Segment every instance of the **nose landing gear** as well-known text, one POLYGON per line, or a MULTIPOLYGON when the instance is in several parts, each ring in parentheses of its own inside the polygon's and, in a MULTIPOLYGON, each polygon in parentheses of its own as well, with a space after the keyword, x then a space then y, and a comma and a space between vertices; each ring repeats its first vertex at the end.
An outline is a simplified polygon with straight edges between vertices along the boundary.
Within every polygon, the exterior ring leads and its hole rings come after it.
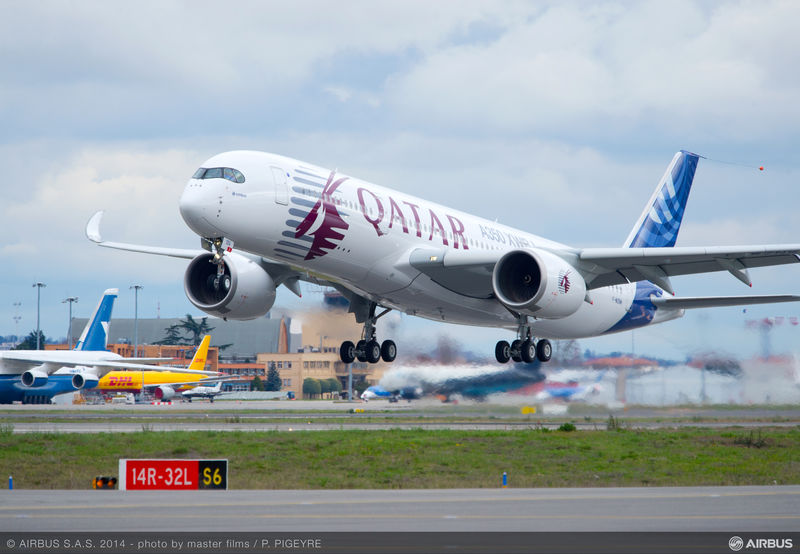
POLYGON ((391 340, 386 340, 380 343, 376 340, 376 332, 375 325, 378 319, 392 310, 387 308, 379 314, 375 315, 377 304, 370 301, 369 308, 369 314, 364 323, 364 328, 362 332, 362 339, 355 344, 351 341, 344 341, 340 348, 340 359, 345 363, 351 363, 357 359, 361 362, 376 363, 382 359, 384 362, 392 362, 396 358, 397 352, 396 344, 391 340))

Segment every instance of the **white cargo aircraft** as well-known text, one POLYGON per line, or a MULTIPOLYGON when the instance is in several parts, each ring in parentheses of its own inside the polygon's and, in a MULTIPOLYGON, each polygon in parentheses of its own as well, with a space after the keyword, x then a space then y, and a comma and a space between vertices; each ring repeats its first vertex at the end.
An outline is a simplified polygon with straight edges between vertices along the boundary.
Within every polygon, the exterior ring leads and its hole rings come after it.
POLYGON ((396 191, 286 157, 254 151, 233 151, 211 157, 190 179, 180 199, 180 212, 187 225, 200 236, 204 251, 154 247, 103 241, 100 232, 101 210, 87 222, 87 238, 105 247, 190 259, 184 280, 185 292, 194 306, 214 316, 244 320, 262 316, 272 307, 280 284, 300 296, 299 280, 333 286, 350 300, 350 310, 364 327, 360 340, 341 344, 342 361, 394 361, 397 349, 393 340, 377 341, 376 320, 391 310, 444 322, 508 329, 517 332, 514 342, 498 341, 495 354, 498 362, 549 360, 553 348, 547 339, 583 338, 617 332, 679 318, 687 308, 742 305, 800 300, 796 295, 674 298, 670 276, 725 271, 749 285, 748 268, 800 262, 800 244, 720 247, 674 247, 699 157, 686 151, 677 152, 622 248, 575 248, 396 191))

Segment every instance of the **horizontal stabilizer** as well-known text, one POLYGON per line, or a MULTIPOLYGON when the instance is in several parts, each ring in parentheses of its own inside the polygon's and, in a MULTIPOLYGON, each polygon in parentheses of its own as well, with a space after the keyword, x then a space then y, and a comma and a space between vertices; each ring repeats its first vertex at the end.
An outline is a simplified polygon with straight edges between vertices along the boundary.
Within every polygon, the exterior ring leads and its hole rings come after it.
POLYGON ((754 295, 752 296, 730 296, 708 297, 688 297, 680 298, 670 297, 652 298, 651 301, 657 308, 674 309, 686 309, 735 306, 772 303, 791 302, 800 301, 800 296, 796 295, 754 295))

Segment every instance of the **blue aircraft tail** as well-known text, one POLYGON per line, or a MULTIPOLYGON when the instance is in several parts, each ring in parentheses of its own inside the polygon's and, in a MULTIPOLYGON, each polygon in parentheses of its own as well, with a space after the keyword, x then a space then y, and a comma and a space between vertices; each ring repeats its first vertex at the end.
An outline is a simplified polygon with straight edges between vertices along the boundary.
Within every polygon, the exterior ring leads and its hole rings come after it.
POLYGON ((699 159, 698 155, 682 150, 676 154, 657 186, 650 200, 631 231, 623 246, 628 248, 671 247, 675 245, 699 159))
POLYGON ((94 312, 85 327, 79 340, 74 349, 88 351, 103 351, 107 349, 108 333, 111 316, 114 302, 118 295, 118 289, 107 289, 104 293, 94 312))

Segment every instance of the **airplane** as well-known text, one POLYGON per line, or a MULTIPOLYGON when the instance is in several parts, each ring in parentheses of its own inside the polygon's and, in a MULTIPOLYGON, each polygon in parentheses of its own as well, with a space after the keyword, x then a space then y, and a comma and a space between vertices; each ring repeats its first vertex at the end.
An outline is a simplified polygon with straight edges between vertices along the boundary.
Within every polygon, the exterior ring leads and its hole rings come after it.
POLYGON ((405 387, 390 391, 379 385, 375 385, 367 388, 361 395, 361 399, 368 403, 369 400, 384 399, 392 403, 398 402, 398 400, 403 399, 410 401, 414 399, 422 398, 422 389, 418 387, 405 387))
MULTIPOLYGON (((18 399, 19 391, 23 391, 23 401, 29 396, 32 403, 42 403, 50 400, 55 392, 67 386, 64 382, 68 382, 73 391, 92 384, 97 384, 103 375, 115 368, 123 368, 143 370, 164 371, 168 368, 144 363, 167 361, 169 358, 126 358, 106 350, 109 323, 114 301, 118 295, 118 289, 106 289, 74 349, 65 351, 21 350, 0 351, 0 403, 8 403, 18 399), (51 375, 63 368, 71 368, 57 376, 51 375)), ((209 372, 192 370, 192 374, 215 375, 209 372)))
POLYGON ((438 321, 504 329, 516 333, 514 341, 499 340, 494 348, 497 362, 549 360, 552 354, 550 339, 584 338, 625 331, 682 317, 686 309, 798 301, 798 295, 674 297, 671 276, 726 271, 747 285, 752 285, 747 269, 800 262, 800 244, 717 247, 675 247, 675 243, 700 156, 684 150, 677 152, 621 248, 576 248, 288 157, 253 151, 231 151, 214 156, 202 164, 185 186, 178 206, 187 227, 200 236, 202 249, 167 248, 105 241, 99 230, 104 211, 95 212, 86 225, 87 238, 103 247, 189 259, 183 286, 190 303, 212 316, 242 320, 264 316, 275 302, 277 288, 282 285, 300 297, 299 280, 337 288, 350 302, 350 311, 363 327, 360 340, 341 343, 341 361, 392 362, 398 350, 391 338, 379 343, 375 323, 391 310, 438 321))
MULTIPOLYGON (((0 375, 0 404, 9 404, 15 401, 19 401, 25 404, 33 403, 38 404, 51 402, 54 396, 83 389, 91 389, 98 384, 97 376, 84 367, 60 368, 42 386, 34 387, 23 385, 21 375, 17 374, 0 375)), ((117 289, 108 289, 104 293, 99 304, 87 322, 79 340, 73 349, 77 351, 105 351, 107 346, 107 331, 114 302, 117 296, 117 289)))
POLYGON ((182 392, 181 394, 183 398, 188 400, 191 404, 193 398, 208 398, 212 404, 215 397, 223 393, 221 389, 222 385, 222 381, 217 381, 216 385, 212 386, 204 385, 197 386, 191 389, 182 392))
MULTIPOLYGON (((96 388, 99 392, 108 393, 141 393, 143 389, 152 389, 156 399, 166 401, 172 399, 179 390, 207 382, 213 382, 217 377, 199 377, 195 372, 204 370, 211 336, 206 334, 197 348, 187 371, 174 368, 167 368, 167 371, 158 372, 140 371, 113 371, 106 374, 100 381, 96 388)), ((219 376, 219 373, 206 372, 207 375, 219 376)))

